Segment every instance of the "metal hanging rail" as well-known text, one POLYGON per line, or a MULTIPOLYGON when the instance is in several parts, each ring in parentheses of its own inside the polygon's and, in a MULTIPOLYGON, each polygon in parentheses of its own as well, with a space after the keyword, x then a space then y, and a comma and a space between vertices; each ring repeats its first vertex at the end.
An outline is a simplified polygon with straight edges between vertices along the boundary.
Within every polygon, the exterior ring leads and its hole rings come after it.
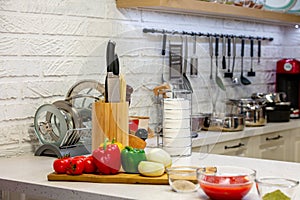
POLYGON ((178 31, 173 30, 171 31, 163 29, 145 28, 143 29, 143 33, 157 33, 164 34, 177 35, 181 35, 198 36, 215 37, 219 37, 234 38, 247 39, 252 40, 250 39, 257 40, 262 40, 273 41, 273 38, 271 37, 267 37, 251 36, 239 35, 225 34, 207 33, 196 32, 178 31))

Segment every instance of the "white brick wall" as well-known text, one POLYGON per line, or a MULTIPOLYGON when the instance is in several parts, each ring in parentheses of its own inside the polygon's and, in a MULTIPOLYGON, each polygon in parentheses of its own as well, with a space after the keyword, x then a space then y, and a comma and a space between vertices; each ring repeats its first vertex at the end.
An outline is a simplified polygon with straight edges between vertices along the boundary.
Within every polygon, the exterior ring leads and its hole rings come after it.
MULTIPOLYGON (((117 42, 117 51, 120 57, 121 67, 128 83, 135 88, 130 114, 154 116, 155 110, 153 103, 152 88, 161 82, 162 63, 161 50, 161 35, 142 34, 142 28, 162 28, 172 30, 180 30, 217 33, 223 33, 241 35, 267 36, 274 37, 274 42, 263 42, 261 66, 254 65, 257 76, 249 79, 254 83, 249 86, 235 86, 227 79, 223 79, 227 87, 227 93, 221 93, 219 98, 218 109, 223 107, 222 101, 227 97, 241 97, 256 92, 267 92, 274 91, 275 69, 275 62, 282 57, 299 57, 300 49, 299 31, 292 28, 249 22, 182 15, 168 14, 135 10, 117 9, 113 0, 0 0, 0 143, 0 156, 12 156, 31 152, 37 140, 30 127, 35 111, 40 105, 62 99, 70 87, 76 82, 83 79, 94 79, 103 82, 105 70, 105 50, 107 41, 111 38, 117 42)), ((200 61, 199 78, 191 80, 195 90, 194 98, 195 108, 202 112, 211 112, 208 80, 210 61, 208 54, 207 38, 198 38, 197 51, 200 61)), ((245 54, 245 71, 249 70, 250 63, 248 42, 245 54)), ((237 48, 238 55, 236 68, 238 74, 240 63, 239 44, 237 48)), ((180 37, 168 38, 173 42, 180 42, 180 37)), ((192 51, 192 39, 188 50, 192 51)), ((155 122, 154 117, 150 122, 155 122)), ((169 62, 166 57, 165 62, 169 62)))

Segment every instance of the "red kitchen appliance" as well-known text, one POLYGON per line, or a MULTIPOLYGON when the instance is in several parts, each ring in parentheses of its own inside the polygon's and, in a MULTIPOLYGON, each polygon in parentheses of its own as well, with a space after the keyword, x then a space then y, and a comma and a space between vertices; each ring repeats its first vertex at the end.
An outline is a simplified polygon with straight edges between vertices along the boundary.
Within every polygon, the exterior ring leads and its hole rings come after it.
POLYGON ((291 113, 290 117, 293 118, 299 118, 300 100, 300 61, 299 61, 295 59, 288 59, 286 58, 281 60, 277 61, 276 76, 276 92, 282 92, 286 93, 287 97, 286 98, 287 101, 291 102, 291 113))

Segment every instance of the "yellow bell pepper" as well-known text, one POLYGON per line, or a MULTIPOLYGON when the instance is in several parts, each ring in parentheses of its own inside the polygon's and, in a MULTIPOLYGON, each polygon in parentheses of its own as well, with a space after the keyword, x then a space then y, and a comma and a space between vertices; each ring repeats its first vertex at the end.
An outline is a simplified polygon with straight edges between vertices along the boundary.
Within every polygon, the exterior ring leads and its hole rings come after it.
MULTIPOLYGON (((120 151, 121 152, 124 148, 123 144, 119 142, 115 141, 115 140, 114 138, 111 142, 109 141, 106 143, 107 145, 112 144, 116 144, 118 147, 120 151)), ((104 143, 102 143, 101 142, 100 147, 103 147, 104 145, 104 143)))

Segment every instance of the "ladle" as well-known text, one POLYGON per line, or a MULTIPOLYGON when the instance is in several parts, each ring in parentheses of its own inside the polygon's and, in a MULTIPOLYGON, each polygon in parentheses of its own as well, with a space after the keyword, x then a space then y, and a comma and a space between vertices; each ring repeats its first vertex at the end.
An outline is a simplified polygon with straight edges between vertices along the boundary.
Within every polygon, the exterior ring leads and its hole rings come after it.
POLYGON ((219 39, 217 36, 215 39, 215 52, 216 62, 216 66, 215 79, 217 80, 215 80, 220 89, 224 90, 224 91, 226 90, 222 80, 218 75, 218 59, 219 49, 218 51, 219 43, 219 39))
POLYGON ((241 72, 240 79, 242 84, 247 85, 251 84, 250 80, 249 80, 245 77, 243 75, 243 63, 244 51, 245 41, 242 37, 241 44, 241 72))
POLYGON ((248 71, 248 76, 255 76, 255 72, 253 70, 253 50, 254 42, 252 37, 250 40, 250 51, 251 63, 251 67, 249 73, 248 71))

